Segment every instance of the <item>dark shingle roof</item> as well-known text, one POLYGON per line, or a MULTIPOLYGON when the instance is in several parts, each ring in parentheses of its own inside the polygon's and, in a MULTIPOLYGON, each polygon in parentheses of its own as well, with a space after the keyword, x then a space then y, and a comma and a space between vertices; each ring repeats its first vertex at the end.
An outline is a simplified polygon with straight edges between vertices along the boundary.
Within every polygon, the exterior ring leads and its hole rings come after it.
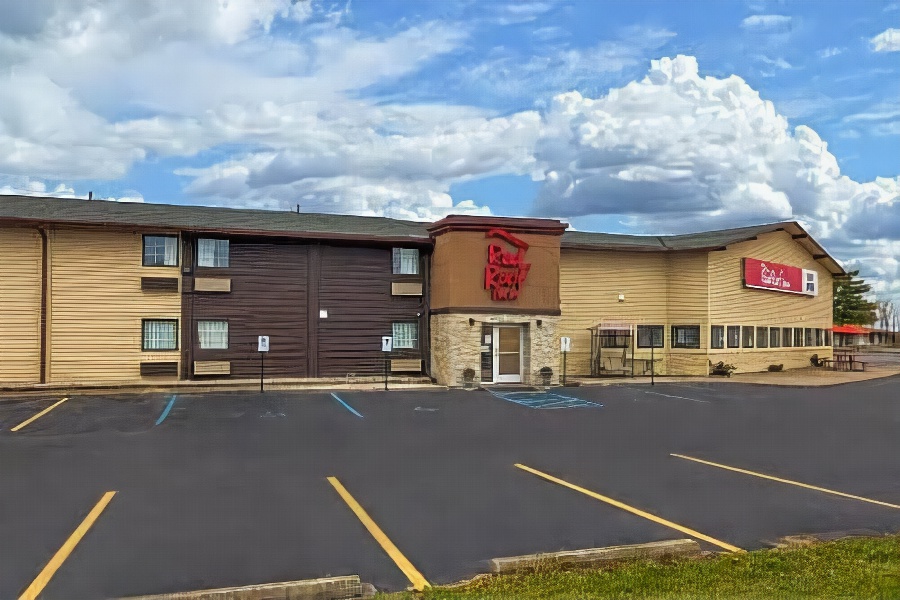
POLYGON ((346 237, 366 239, 429 241, 429 235, 425 223, 384 218, 333 214, 299 213, 288 211, 259 210, 143 203, 123 203, 99 200, 66 199, 7 195, 0 197, 0 219, 43 223, 113 225, 212 232, 282 235, 293 237, 346 237))

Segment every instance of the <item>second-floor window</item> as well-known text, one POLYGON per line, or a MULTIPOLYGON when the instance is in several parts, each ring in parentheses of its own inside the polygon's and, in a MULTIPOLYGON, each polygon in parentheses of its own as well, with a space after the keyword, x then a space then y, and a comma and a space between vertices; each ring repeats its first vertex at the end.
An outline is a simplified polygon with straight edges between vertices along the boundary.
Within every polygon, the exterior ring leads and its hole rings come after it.
POLYGON ((143 266, 178 266, 178 236, 150 235, 143 235, 143 266))
POLYGON ((198 239, 198 267, 229 267, 229 240, 207 239, 198 239))
POLYGON ((392 274, 419 274, 419 252, 417 249, 393 248, 393 263, 392 274))

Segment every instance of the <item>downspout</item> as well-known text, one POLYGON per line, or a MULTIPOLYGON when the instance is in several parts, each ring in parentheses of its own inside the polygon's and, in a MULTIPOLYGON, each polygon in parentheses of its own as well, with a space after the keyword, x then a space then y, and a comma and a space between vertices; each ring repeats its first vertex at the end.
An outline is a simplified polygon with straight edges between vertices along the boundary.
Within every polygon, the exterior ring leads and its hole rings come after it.
POLYGON ((39 383, 43 384, 47 383, 47 315, 48 290, 48 237, 44 227, 39 227, 38 231, 41 237, 41 242, 42 246, 41 253, 41 284, 40 333, 39 352, 40 356, 39 371, 39 383))

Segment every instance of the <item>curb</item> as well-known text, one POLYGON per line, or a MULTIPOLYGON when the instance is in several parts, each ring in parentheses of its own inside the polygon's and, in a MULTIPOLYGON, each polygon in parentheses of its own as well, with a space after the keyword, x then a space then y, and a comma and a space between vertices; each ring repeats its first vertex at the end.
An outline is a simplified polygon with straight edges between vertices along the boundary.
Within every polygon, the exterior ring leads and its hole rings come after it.
POLYGON ((491 559, 489 562, 491 573, 497 574, 512 573, 525 570, 533 570, 545 566, 562 567, 588 567, 626 560, 672 558, 692 558, 699 557, 701 552, 700 546, 696 541, 689 539, 680 539, 631 545, 627 545, 529 555, 491 559))
POLYGON ((358 575, 346 576, 236 587, 211 589, 155 595, 133 596, 119 600, 345 600, 369 598, 374 596, 374 589, 370 585, 361 583, 358 575))

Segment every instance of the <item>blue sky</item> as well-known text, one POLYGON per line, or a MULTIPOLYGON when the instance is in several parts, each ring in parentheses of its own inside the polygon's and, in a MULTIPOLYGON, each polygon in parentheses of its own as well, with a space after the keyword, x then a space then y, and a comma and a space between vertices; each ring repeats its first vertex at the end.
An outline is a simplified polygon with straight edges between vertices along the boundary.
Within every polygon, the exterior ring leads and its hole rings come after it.
POLYGON ((578 228, 635 233, 673 233, 787 219, 800 219, 847 267, 862 269, 881 295, 900 292, 900 2, 636 1, 497 0, 421 1, 222 0, 218 1, 0 0, 0 192, 99 197, 121 200, 285 209, 299 203, 304 210, 432 219, 451 213, 533 215, 561 218, 578 228))

